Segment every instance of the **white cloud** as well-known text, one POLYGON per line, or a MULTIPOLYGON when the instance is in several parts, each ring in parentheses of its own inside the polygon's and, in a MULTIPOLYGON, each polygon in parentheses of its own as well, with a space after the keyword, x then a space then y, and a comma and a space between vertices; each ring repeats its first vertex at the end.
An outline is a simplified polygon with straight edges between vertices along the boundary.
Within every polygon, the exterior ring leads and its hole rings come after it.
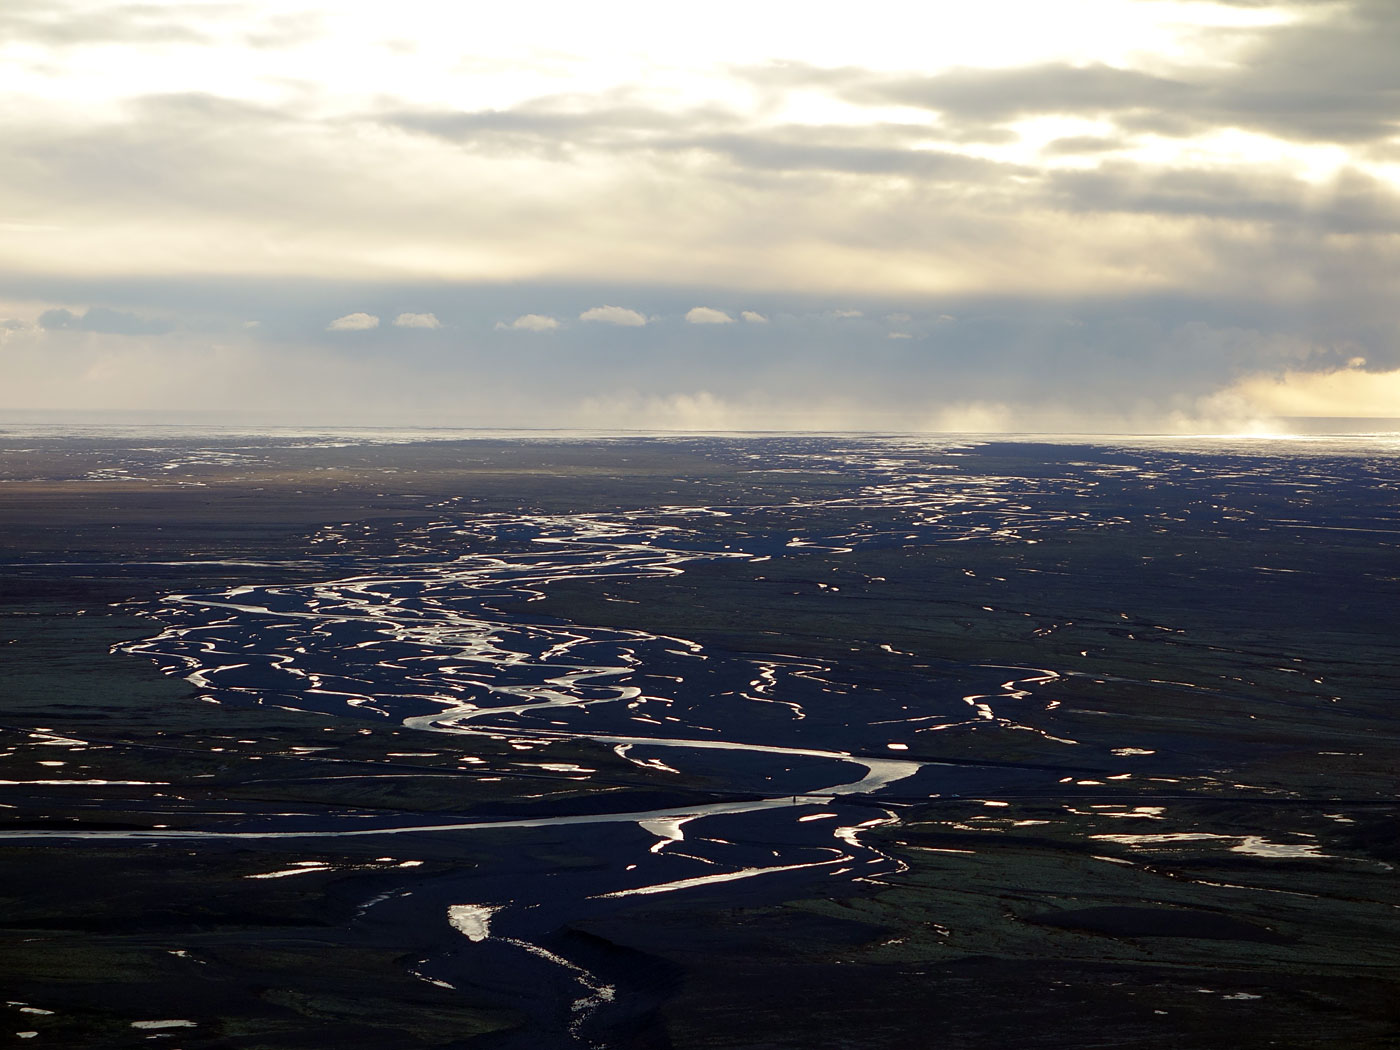
POLYGON ((910 333, 899 331, 892 331, 887 334, 887 338, 897 340, 906 340, 914 338, 910 333))
POLYGON ((733 322, 733 318, 723 311, 709 307, 697 306, 687 312, 684 319, 690 324, 727 324, 733 322))
POLYGON ((768 318, 760 313, 754 311, 746 310, 740 314, 744 321, 751 323, 763 324, 768 322, 768 318))
POLYGON ((394 319, 393 324, 398 327, 437 329, 442 327, 440 322, 433 313, 401 313, 394 319))
POLYGON ((647 324, 647 319, 641 314, 628 308, 606 305, 589 309, 579 314, 580 320, 601 322, 626 327, 638 327, 647 324))
POLYGON ((839 318, 858 318, 863 316, 863 311, 852 309, 839 309, 832 312, 832 316, 839 318))
POLYGON ((355 312, 335 319, 327 327, 327 331, 357 331, 373 329, 378 327, 380 322, 377 316, 362 312, 355 312))
POLYGON ((560 327, 560 322, 551 316, 536 314, 527 314, 518 317, 510 323, 498 322, 495 326, 497 330, 518 330, 538 332, 550 331, 560 327))

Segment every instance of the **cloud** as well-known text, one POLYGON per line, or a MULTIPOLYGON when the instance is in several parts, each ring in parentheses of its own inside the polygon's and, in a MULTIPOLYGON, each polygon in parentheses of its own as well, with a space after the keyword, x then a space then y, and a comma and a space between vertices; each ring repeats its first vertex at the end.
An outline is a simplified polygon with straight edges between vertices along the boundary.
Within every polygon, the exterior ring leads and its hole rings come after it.
MULTIPOLYGON (((165 11, 156 5, 132 3, 113 4, 108 9, 92 8, 79 12, 64 9, 66 5, 16 2, 0 8, 0 38, 56 47, 67 47, 84 45, 198 43, 206 42, 207 37, 189 24, 193 19, 178 20, 178 10, 165 11)), ((217 16, 219 5, 211 5, 209 11, 217 16)))
POLYGON ((1110 152, 1125 149, 1128 145, 1127 139, 1117 137, 1087 135, 1061 137, 1053 140, 1042 147, 1042 152, 1049 155, 1078 155, 1110 152))
MULTIPOLYGON (((700 300, 754 289, 829 291, 837 303, 864 292, 933 294, 995 288, 1049 295, 1216 288, 1225 269, 1236 291, 1252 279, 1231 257, 1235 240, 1274 257, 1273 267, 1306 270, 1320 254, 1359 255, 1354 245, 1379 240, 1396 224, 1393 186, 1368 176, 1312 183, 1307 162, 1246 162, 1161 149, 1137 163, 1073 172, 1099 155, 1058 153, 1003 128, 1015 164, 970 155, 955 144, 1036 102, 1039 87, 1090 114, 1111 106, 1093 135, 1140 145, 1124 125, 1180 118, 1191 128, 1217 128, 1149 96, 1168 81, 1191 85, 1222 77, 1223 62, 1184 67, 1162 58, 1151 75, 1105 65, 1050 63, 913 78, 860 69, 804 73, 790 88, 820 91, 864 108, 839 124, 776 123, 773 111, 662 103, 639 89, 563 90, 480 113, 455 113, 441 102, 408 120, 404 102, 390 98, 354 115, 321 113, 308 93, 258 103, 194 90, 118 100, 95 116, 73 106, 66 121, 41 120, 21 109, 5 120, 6 145, 24 160, 5 172, 0 209, 55 226, 53 234, 3 238, 0 270, 140 274, 240 272, 393 281, 414 275, 458 282, 600 279, 618 297, 637 294, 626 282, 665 281, 700 300), (883 121, 884 94, 927 89, 950 107, 922 120, 883 121), (1329 232, 1359 233, 1358 242, 1265 244, 1284 225, 1321 240, 1329 232), (423 173, 386 200, 380 187, 404 165, 423 173), (139 214, 149 232, 133 240, 125 224, 139 214), (1162 224, 1135 222, 1142 214, 1170 219, 1162 224)), ((1392 99, 1385 73, 1372 69, 1378 99, 1392 99)), ((564 318, 579 309, 548 301, 538 308, 564 318)), ((1286 275, 1306 287, 1311 273, 1286 275)), ((53 300, 79 299, 76 288, 53 300)))
POLYGON ((50 330, 75 329, 80 328, 83 317, 64 308, 56 308, 45 311, 39 315, 38 322, 39 327, 50 330))
POLYGON ((920 429, 936 432, 953 433, 1000 433, 1008 431, 1017 416, 1012 406, 997 402, 970 401, 950 405, 936 410, 922 424, 920 429))
MULTIPOLYGON (((911 106, 937 111, 948 126, 969 133, 1033 116, 1060 115, 1113 119, 1122 129, 1185 137, 1220 127, 1243 128, 1300 142, 1360 143, 1385 141, 1394 135, 1398 79, 1394 57, 1400 47, 1400 8, 1388 0, 1354 0, 1350 3, 1294 5, 1295 12, 1310 8, 1315 14, 1278 25, 1197 38, 1200 42, 1237 51, 1232 60, 1186 64, 1180 60, 1156 73, 1104 63, 1044 62, 1016 67, 954 69, 927 77, 894 77, 861 70, 823 70, 797 65, 785 70, 789 84, 819 87, 857 104, 911 106)), ((1081 136, 1061 147, 1077 153, 1113 147, 1081 136)))
POLYGON ((93 307, 80 314, 62 308, 46 310, 38 318, 38 326, 47 330, 73 330, 128 335, 153 335, 164 334, 172 330, 173 326, 167 321, 142 317, 135 314, 103 307, 93 307))
POLYGON ((1400 232, 1400 195, 1392 185, 1353 169, 1342 169, 1336 176, 1319 183, 1305 181, 1289 173, 1269 171, 1237 171, 1161 170, 1140 164, 1104 163, 1092 170, 1056 172, 1045 181, 1046 191, 1064 207, 1082 212, 1106 213, 1113 212, 1207 218, 1256 223, 1278 230, 1293 227, 1343 234, 1400 232))
POLYGON ((588 309, 579 314, 579 319, 585 321, 592 321, 627 327, 637 327, 644 326, 647 322, 646 317, 636 311, 622 307, 605 305, 588 309))
POLYGON ((551 316, 531 313, 520 316, 508 324, 504 322, 498 322, 495 326, 497 330, 517 330, 537 332, 553 331, 560 327, 560 322, 551 316))
POLYGON ((509 152, 532 152, 562 160, 570 148, 623 149, 640 138, 659 142, 685 131, 692 134, 696 127, 734 124, 737 115, 710 110, 674 114, 640 104, 618 105, 612 97, 599 98, 580 95, 563 95, 540 100, 529 100, 513 108, 471 111, 457 110, 424 110, 387 112, 376 117, 380 122, 399 129, 440 138, 472 149, 509 152))
MULTIPOLYGON (((46 315, 43 327, 8 330, 5 358, 32 346, 33 368, 61 382, 73 358, 107 347, 116 372, 126 353, 228 342, 286 357, 321 354, 307 374, 380 363, 384 370, 344 394, 346 419, 378 406, 389 375, 401 376, 405 421, 432 398, 454 419, 465 396, 502 424, 560 419, 584 398, 629 389, 658 413, 741 413, 746 425, 832 397, 912 427, 944 405, 1012 405, 1024 430, 1026 405, 1061 405, 1069 415, 1180 399, 1181 406, 1252 375, 1248 396, 1262 404, 1363 380, 1308 378, 1364 355, 1376 371, 1400 367, 1393 303, 1400 300, 1400 67, 1400 3, 1354 0, 1328 5, 1269 0, 1258 18, 1207 4, 1112 3, 1106 31, 1016 41, 970 17, 912 51, 856 45, 877 21, 805 28, 774 50, 753 34, 699 33, 677 79, 633 81, 628 64, 582 47, 544 59, 542 37, 488 31, 471 61, 474 89, 464 107, 452 19, 426 16, 412 51, 392 45, 403 29, 385 14, 372 34, 358 11, 277 23, 248 7, 62 0, 0 0, 0 40, 22 41, 22 81, 0 91, 7 164, 0 188, 0 231, 0 317, 46 315), (442 333, 387 340, 369 313, 342 315, 346 302, 445 309, 457 329, 485 334, 442 354, 442 333), (731 339, 678 324, 695 303, 732 303, 731 339), (254 36, 275 47, 319 35, 317 46, 251 54, 254 36), (748 67, 771 52, 828 64, 748 67), (663 328, 674 343, 612 332, 611 326, 663 328), (1160 36, 1116 33, 1121 13, 1160 36), (268 75, 255 82, 226 76, 251 61, 268 75), (362 62, 375 66, 374 91, 363 90, 362 62), (90 75, 101 42, 101 85, 90 75)), ((598 39, 631 48, 635 23, 617 24, 598 39)), ((211 370, 203 397, 235 403, 211 370)), ((588 39, 547 19, 539 33, 588 39)), ((385 313, 383 327, 432 316, 385 313)))
MULTIPOLYGON (((1010 296, 869 297, 765 294, 754 303, 780 323, 725 334, 678 324, 692 302, 730 302, 696 287, 585 289, 569 284, 493 285, 453 291, 453 324, 487 337, 460 340, 446 356, 437 337, 402 339, 376 353, 383 332, 356 336, 319 330, 364 288, 354 282, 334 287, 279 278, 265 283, 148 281, 104 286, 99 301, 116 303, 122 291, 136 313, 187 310, 191 318, 223 301, 228 314, 196 332, 184 324, 168 337, 144 338, 29 326, 7 334, 0 358, 0 407, 154 411, 266 413, 267 422, 327 421, 449 425, 467 412, 484 426, 726 426, 738 429, 988 429, 1000 421, 986 406, 1007 406, 1006 430, 1143 431, 1238 432, 1247 420, 1311 412, 1377 411, 1391 391, 1358 377, 1319 378, 1340 371, 1371 369, 1377 375, 1400 369, 1392 315, 1358 313, 1306 297, 1245 306, 1228 298, 1165 296, 1071 302, 1010 296), (671 318, 669 339, 625 338, 606 324, 571 323, 581 302, 630 303, 641 315, 671 318), (565 322, 555 331, 488 332, 531 307, 565 322), (863 309, 865 320, 833 323, 831 305, 863 309), (1234 404, 1201 401, 1226 388, 1234 391, 1234 404), (959 317, 958 324, 933 324, 939 309, 959 317), (907 326, 886 319, 903 308, 914 318, 907 326), (265 321, 254 333, 240 327, 252 315, 265 321), (889 331, 907 331, 914 340, 889 340, 889 331), (365 351, 346 355, 346 340, 365 351), (521 352, 500 352, 507 341, 521 352)), ((28 318, 59 298, 29 285, 11 288, 0 317, 28 318)), ((429 283, 385 291, 405 302, 438 305, 441 286, 429 283)))
POLYGON ((380 320, 377 316, 362 312, 356 312, 336 318, 326 327, 326 331, 360 331, 373 329, 379 326, 380 320))
POLYGON ((1181 109, 1200 97, 1202 88, 1184 81, 1099 63, 1079 66, 1066 63, 1045 63, 1031 67, 957 69, 930 77, 875 79, 850 90, 851 97, 873 103, 889 103, 937 110, 964 121, 994 122, 1011 120, 1028 114, 1069 113, 1084 115, 1145 108, 1181 109))
POLYGON ((914 338, 910 333, 899 331, 892 331, 887 334, 887 338, 894 340, 906 340, 914 338))
POLYGON ((1400 410, 1400 370, 1367 371, 1352 358, 1344 368, 1327 371, 1286 370, 1280 374, 1255 374, 1244 377, 1224 389, 1211 403, 1219 405, 1241 405, 1249 414, 1273 417, 1394 417, 1400 410))
MULTIPOLYGON (((480 154, 510 156, 529 155, 552 161, 575 160, 582 152, 652 161, 672 155, 718 158, 739 169, 758 171, 818 171, 855 174, 897 174, 934 181, 949 181, 1018 171, 1014 166, 957 152, 926 148, 931 131, 926 124, 866 123, 832 125, 787 124, 756 127, 745 114, 712 106, 678 111, 612 105, 606 97, 568 96, 529 100, 509 110, 394 112, 372 115, 370 119, 393 128, 441 139, 480 154)), ((949 131, 948 140, 1015 141, 1015 133, 999 129, 971 134, 962 129, 949 131)))
POLYGON ((684 317, 687 322, 693 324, 727 324, 732 323, 734 319, 723 311, 708 307, 698 306, 689 310, 684 317))
POLYGON ((943 183, 1024 174, 1026 169, 1006 163, 947 150, 910 148, 904 143, 876 146, 850 144, 851 135, 866 129, 835 127, 818 128, 792 128, 770 129, 760 134, 732 133, 676 139, 656 144, 663 148, 691 152, 699 150, 712 153, 743 169, 784 172, 812 171, 856 175, 901 175, 925 181, 943 183))
POLYGON ((443 327, 437 317, 432 313, 400 313, 392 322, 394 326, 411 328, 436 329, 443 327))

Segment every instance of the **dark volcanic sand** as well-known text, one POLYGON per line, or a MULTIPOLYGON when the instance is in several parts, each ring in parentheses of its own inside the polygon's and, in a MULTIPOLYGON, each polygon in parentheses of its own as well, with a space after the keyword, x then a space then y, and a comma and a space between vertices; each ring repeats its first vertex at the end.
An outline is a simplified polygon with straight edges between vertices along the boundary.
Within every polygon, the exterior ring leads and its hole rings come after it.
POLYGON ((0 438, 0 809, 5 933, 0 962, 12 1030, 50 1046, 299 1047, 1400 1047, 1396 675, 1400 528, 1395 454, 1330 446, 1188 449, 796 439, 368 444, 256 439, 72 440, 0 438), (543 575, 564 576, 559 529, 615 530, 580 554, 575 570, 623 547, 739 556, 620 564, 618 571, 503 591, 488 603, 500 652, 540 653, 570 630, 583 637, 568 659, 631 660, 626 674, 568 686, 594 705, 404 727, 460 701, 502 705, 512 669, 470 649, 488 573, 443 575, 461 557, 550 558, 543 575), (859 779, 861 770, 791 748, 933 763, 868 795, 780 799, 859 779), (686 823, 683 842, 627 821, 551 825, 554 816, 687 810, 738 807, 686 823), (736 740, 781 751, 693 751, 588 740, 587 734, 736 740), (230 833, 428 826, 441 832, 285 839, 222 837, 230 833), (452 630, 388 635, 363 617, 387 612, 452 630), (646 886, 775 866, 792 870, 650 893, 646 886), (483 940, 451 906, 500 905, 483 940), (267 607, 266 614, 160 600, 170 594, 267 607), (634 710, 607 690, 635 680, 643 696, 634 710), (451 825, 524 821, 540 826, 451 830, 451 825), (306 587, 371 575, 373 587, 306 587), (353 678, 373 704, 336 694, 353 678))

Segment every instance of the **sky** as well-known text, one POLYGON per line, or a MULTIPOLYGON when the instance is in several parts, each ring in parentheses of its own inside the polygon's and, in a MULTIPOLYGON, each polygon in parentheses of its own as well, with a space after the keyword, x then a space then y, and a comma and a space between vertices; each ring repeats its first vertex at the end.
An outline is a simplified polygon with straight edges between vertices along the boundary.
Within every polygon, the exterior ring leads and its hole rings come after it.
POLYGON ((0 7, 0 419, 47 415, 297 425, 990 431, 1274 432, 1291 416, 1400 416, 1400 8, 1393 0, 1024 0, 662 4, 635 2, 476 4, 195 0, 6 0, 0 7))

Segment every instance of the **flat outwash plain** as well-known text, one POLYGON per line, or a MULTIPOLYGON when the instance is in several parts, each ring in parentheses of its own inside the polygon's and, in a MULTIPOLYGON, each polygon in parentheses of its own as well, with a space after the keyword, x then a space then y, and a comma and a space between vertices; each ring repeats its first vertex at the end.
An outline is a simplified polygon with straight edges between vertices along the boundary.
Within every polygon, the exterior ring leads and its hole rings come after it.
POLYGON ((1400 836, 1396 836, 1400 630, 1400 446, 1373 437, 1290 442, 945 440, 871 436, 404 440, 389 435, 61 434, 0 432, 0 970, 10 1037, 69 1048, 804 1048, 1387 1048, 1400 1046, 1400 836))

